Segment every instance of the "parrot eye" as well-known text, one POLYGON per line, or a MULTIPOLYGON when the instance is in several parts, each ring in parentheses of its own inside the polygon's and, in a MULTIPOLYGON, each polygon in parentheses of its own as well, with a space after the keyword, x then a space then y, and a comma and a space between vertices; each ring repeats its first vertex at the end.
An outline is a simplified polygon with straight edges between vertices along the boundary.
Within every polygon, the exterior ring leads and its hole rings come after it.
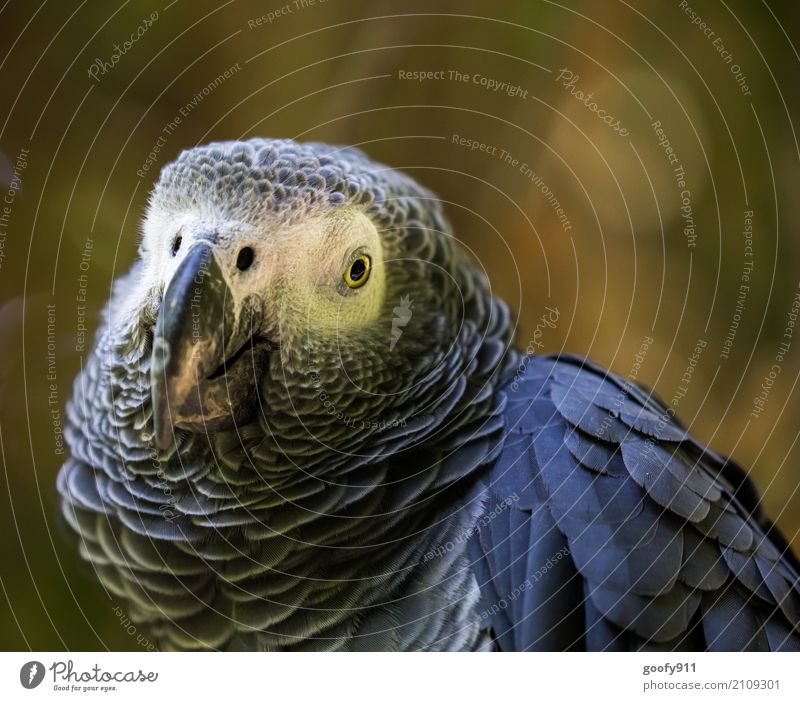
POLYGON ((182 240, 182 236, 178 235, 173 242, 172 247, 172 255, 175 256, 179 250, 181 246, 182 240))
POLYGON ((364 255, 359 255, 350 265, 344 276, 345 282, 349 287, 354 289, 363 285, 369 277, 371 264, 370 256, 364 255))

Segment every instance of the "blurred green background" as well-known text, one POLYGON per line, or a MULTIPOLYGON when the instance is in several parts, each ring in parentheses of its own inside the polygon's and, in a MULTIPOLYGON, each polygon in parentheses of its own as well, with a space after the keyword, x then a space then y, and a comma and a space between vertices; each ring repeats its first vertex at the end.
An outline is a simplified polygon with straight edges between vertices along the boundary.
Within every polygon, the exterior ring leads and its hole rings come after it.
POLYGON ((139 635, 120 622, 115 602, 97 585, 58 526, 54 479, 62 460, 58 423, 114 278, 128 268, 136 253, 139 220, 158 170, 186 147, 211 140, 269 136, 361 145, 372 157, 408 172, 442 196, 458 236, 485 267, 496 290, 519 314, 519 345, 583 353, 657 389, 698 436, 752 468, 769 512, 800 547, 799 393, 800 333, 790 326, 800 275, 800 151, 798 144, 800 6, 787 2, 471 2, 332 0, 275 2, 97 1, 34 4, 10 0, 0 10, 0 214, 0 443, 3 471, 0 489, 0 649, 145 649, 139 635), (421 71, 435 74, 422 82, 406 76, 421 71))

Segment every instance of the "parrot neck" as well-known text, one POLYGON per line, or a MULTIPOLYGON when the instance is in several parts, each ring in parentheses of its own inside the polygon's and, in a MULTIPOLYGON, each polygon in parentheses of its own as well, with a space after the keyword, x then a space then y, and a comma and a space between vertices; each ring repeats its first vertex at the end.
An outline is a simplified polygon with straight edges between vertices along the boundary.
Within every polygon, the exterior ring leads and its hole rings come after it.
MULTIPOLYGON (((68 436, 73 459, 91 469, 106 514, 113 514, 123 534, 116 547, 140 541, 157 544, 158 556, 150 565, 143 550, 137 566, 154 573, 153 589, 145 576, 137 579, 146 590, 141 608, 136 597, 129 600, 131 619, 145 621, 153 605, 171 612, 175 607, 161 580, 166 554, 180 548, 166 559, 178 580, 214 593, 203 611, 179 612, 152 628, 162 648, 331 649, 461 649, 478 645, 478 588, 466 564, 466 545, 483 508, 482 476, 498 456, 504 441, 503 391, 518 355, 507 347, 508 312, 503 304, 492 300, 480 313, 495 317, 494 324, 466 323, 444 364, 442 376, 418 394, 423 410, 408 411, 405 425, 375 432, 355 450, 308 448, 295 420, 278 436, 266 442, 258 424, 208 436, 186 435, 168 458, 153 453, 149 408, 149 350, 146 336, 132 329, 125 333, 107 327, 70 403, 68 436)), ((111 561, 125 562, 129 556, 123 552, 111 561)))

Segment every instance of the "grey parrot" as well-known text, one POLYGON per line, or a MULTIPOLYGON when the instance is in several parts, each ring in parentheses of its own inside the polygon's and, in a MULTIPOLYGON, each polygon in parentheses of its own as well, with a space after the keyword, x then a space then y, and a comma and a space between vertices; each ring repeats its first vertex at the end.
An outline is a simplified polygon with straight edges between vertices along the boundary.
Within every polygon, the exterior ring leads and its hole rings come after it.
POLYGON ((68 405, 68 458, 58 476, 62 510, 82 554, 108 592, 160 649, 273 650, 800 650, 800 563, 762 510, 757 491, 744 469, 695 440, 652 393, 576 355, 534 356, 514 350, 513 317, 477 266, 457 244, 435 196, 398 171, 370 160, 359 149, 253 138, 188 149, 162 170, 143 221, 139 256, 129 273, 117 281, 95 342, 68 405))

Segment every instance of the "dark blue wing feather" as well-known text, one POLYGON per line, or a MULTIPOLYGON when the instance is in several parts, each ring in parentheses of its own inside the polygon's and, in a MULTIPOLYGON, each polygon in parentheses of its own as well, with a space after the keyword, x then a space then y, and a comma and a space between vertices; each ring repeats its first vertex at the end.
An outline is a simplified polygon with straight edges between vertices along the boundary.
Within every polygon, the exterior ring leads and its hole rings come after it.
POLYGON ((573 356, 528 358, 524 371, 508 386, 505 413, 507 439, 489 477, 487 510, 470 545, 481 590, 484 624, 501 650, 629 649, 795 650, 800 648, 800 565, 783 538, 761 511, 757 491, 743 469, 699 443, 672 416, 665 406, 644 388, 628 383, 589 361, 573 356))

